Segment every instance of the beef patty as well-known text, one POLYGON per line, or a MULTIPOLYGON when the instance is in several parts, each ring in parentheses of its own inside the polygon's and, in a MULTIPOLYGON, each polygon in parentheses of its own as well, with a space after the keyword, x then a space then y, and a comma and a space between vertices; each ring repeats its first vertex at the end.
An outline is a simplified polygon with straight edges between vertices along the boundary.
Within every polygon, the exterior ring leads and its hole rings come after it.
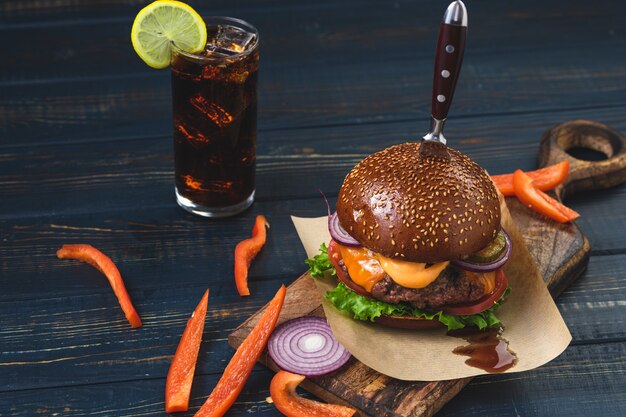
MULTIPOLYGON (((418 308, 432 310, 439 310, 442 306, 476 301, 484 295, 484 287, 482 283, 468 279, 465 271, 449 266, 433 282, 424 288, 416 289, 403 287, 394 282, 389 275, 385 274, 383 279, 374 285, 371 292, 372 297, 391 304, 406 303, 418 308)), ((339 264, 348 277, 349 275, 342 259, 339 264)))

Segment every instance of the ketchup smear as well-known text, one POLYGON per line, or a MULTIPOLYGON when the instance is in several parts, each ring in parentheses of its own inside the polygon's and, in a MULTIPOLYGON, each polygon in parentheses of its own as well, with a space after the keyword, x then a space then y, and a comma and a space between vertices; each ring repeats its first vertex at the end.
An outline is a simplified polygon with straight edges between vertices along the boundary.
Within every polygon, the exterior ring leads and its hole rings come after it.
POLYGON ((503 372, 513 367, 517 363, 518 359, 515 353, 510 350, 508 341, 502 337, 503 327, 481 331, 474 329, 462 329, 448 332, 448 335, 465 339, 469 344, 455 348, 452 352, 456 354, 469 357, 465 362, 467 365, 478 368, 490 373, 498 373, 503 372))

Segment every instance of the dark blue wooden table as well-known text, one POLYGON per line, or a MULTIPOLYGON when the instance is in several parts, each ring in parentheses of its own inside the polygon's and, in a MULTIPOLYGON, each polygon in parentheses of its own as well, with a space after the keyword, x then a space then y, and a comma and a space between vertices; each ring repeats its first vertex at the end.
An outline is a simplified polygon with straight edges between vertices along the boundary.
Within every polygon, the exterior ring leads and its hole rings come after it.
MULTIPOLYGON (((226 335, 270 298, 281 283, 290 283, 305 270, 304 253, 288 215, 314 216, 326 213, 316 188, 335 196, 345 174, 367 154, 399 142, 418 138, 427 129, 434 48, 438 24, 447 1, 351 1, 219 0, 190 2, 203 14, 240 16, 260 29, 262 61, 260 84, 257 203, 246 213, 228 220, 210 221, 187 214, 174 202, 169 72, 150 69, 135 56, 128 38, 133 18, 145 1, 115 0, 5 0, 0 3, 0 395, 0 416, 163 416, 165 375, 187 319, 206 287, 211 289, 208 317, 191 399, 192 412, 203 403, 233 352, 226 342, 226 335), (119 267, 145 326, 131 331, 106 280, 95 270, 77 262, 56 260, 55 250, 65 243, 90 243, 110 255, 119 267), (264 213, 272 224, 267 245, 251 269, 251 298, 238 297, 232 278, 233 246, 250 233, 255 214, 264 213)), ((497 2, 468 1, 470 27, 465 61, 447 128, 450 144, 469 154, 493 174, 535 168, 539 136, 552 125, 574 118, 594 119, 626 132, 626 4, 609 0, 497 2)), ((558 359, 533 372, 477 378, 439 413, 443 416, 623 416, 626 412, 626 186, 573 196, 566 202, 582 214, 579 224, 592 242, 592 256, 587 273, 560 296, 557 303, 575 339, 558 359)), ((266 400, 271 372, 258 365, 229 415, 280 415, 266 400)))

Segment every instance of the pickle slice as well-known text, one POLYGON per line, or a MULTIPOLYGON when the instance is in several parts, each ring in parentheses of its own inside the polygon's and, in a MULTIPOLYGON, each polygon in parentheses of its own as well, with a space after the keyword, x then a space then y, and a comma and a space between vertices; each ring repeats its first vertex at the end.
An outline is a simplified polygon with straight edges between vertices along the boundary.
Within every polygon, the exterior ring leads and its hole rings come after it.
POLYGON ((499 231, 495 239, 491 242, 483 249, 471 255, 467 260, 468 261, 478 263, 488 263, 497 260, 501 255, 506 245, 506 240, 504 235, 502 231, 499 231))

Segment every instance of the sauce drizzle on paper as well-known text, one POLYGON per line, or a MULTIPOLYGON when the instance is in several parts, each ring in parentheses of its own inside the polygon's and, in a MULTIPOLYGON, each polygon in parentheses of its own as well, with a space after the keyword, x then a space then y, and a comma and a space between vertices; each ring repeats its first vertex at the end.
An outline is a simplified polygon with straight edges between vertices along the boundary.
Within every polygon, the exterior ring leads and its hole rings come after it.
POLYGON ((455 354, 470 357, 464 362, 469 366, 484 370, 489 373, 501 373, 515 366, 518 361, 517 355, 510 349, 508 341, 502 336, 503 328, 496 328, 483 331, 468 328, 448 332, 449 336, 465 339, 470 344, 456 347, 452 352, 455 354))

